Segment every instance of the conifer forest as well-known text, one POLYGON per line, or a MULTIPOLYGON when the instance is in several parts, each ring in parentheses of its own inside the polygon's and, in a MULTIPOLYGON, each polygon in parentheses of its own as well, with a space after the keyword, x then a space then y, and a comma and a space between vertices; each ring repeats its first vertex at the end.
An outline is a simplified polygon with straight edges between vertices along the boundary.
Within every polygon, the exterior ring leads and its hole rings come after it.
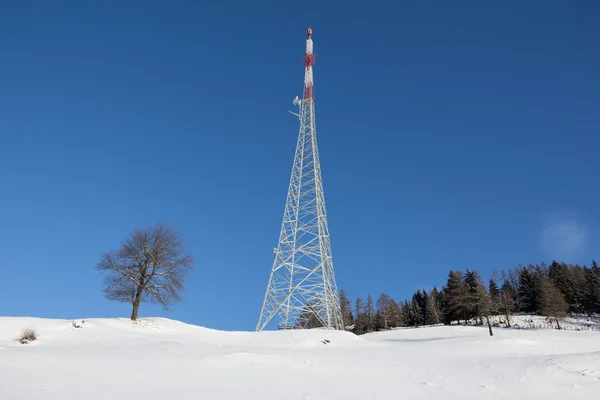
POLYGON ((492 335, 489 317, 496 316, 503 318, 505 325, 510 328, 510 316, 518 312, 545 316, 555 321, 557 329, 561 329, 560 320, 569 315, 589 315, 600 314, 600 268, 594 260, 589 267, 554 261, 548 266, 544 263, 517 267, 493 273, 486 283, 476 270, 453 270, 448 273, 445 285, 439 289, 435 287, 429 291, 425 290, 417 290, 410 299, 399 301, 382 292, 375 301, 371 293, 365 298, 358 297, 352 301, 344 290, 340 290, 340 301, 345 326, 356 334, 360 334, 400 327, 416 327, 429 325, 473 322, 475 324, 488 324, 492 335))

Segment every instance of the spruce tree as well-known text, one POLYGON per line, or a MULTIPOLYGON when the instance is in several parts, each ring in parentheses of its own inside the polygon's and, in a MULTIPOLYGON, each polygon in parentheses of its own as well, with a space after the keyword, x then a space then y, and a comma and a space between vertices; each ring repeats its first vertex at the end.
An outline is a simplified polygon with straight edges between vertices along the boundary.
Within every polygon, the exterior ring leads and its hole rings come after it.
POLYGON ((489 291, 488 289, 490 304, 490 315, 497 315, 500 311, 501 307, 500 302, 501 304, 500 297, 500 291, 498 287, 497 283, 495 279, 490 279, 489 282, 489 291))
POLYGON ((429 298, 427 294, 426 290, 419 291, 417 293, 417 299, 419 307, 421 314, 420 320, 422 325, 427 325, 431 324, 430 320, 429 309, 429 298))
POLYGON ((467 288, 465 302, 465 307, 468 314, 468 318, 474 318, 476 324, 483 323, 482 317, 487 295, 480 276, 476 270, 471 271, 467 269, 464 276, 464 281, 467 288))
POLYGON ((419 289, 413 296, 411 304, 413 319, 414 326, 418 327, 424 325, 423 318, 423 312, 421 307, 422 301, 422 295, 419 289))
POLYGON ((585 312, 589 315, 596 313, 600 313, 600 268, 596 262, 597 261, 592 261, 592 264, 590 268, 584 268, 585 290, 585 312))
POLYGON ((449 325, 452 321, 457 320, 466 319, 464 303, 465 305, 466 288, 463 281, 462 272, 460 271, 449 271, 448 278, 446 285, 442 290, 442 309, 444 316, 444 323, 449 325))
POLYGON ((495 280, 491 279, 489 281, 489 293, 491 297, 495 297, 499 296, 499 289, 495 280))
POLYGON ((569 312, 579 312, 581 306, 579 291, 572 277, 570 268, 564 263, 560 263, 553 261, 549 267, 548 271, 550 279, 551 279, 556 287, 560 290, 569 306, 569 312))
POLYGON ((582 267, 576 264, 574 265, 569 265, 569 278, 572 283, 574 287, 574 291, 573 296, 569 305, 569 312, 574 313, 584 313, 585 309, 584 305, 589 297, 589 294, 587 290, 586 279, 585 273, 582 267))
POLYGON ((538 275, 530 268, 524 268, 521 272, 519 282, 519 305, 520 311, 528 313, 536 313, 539 311, 540 289, 538 275))
POLYGON ((367 323, 366 316, 364 312, 364 301, 358 296, 355 301, 355 314, 354 333, 358 335, 366 333, 367 323))
POLYGON ((412 305, 412 303, 407 300, 405 300, 402 306, 402 313, 405 326, 416 326, 416 323, 412 305))
POLYGON ((384 317, 381 311, 376 311, 374 318, 374 328, 373 326, 374 331, 380 331, 388 328, 385 325, 384 317))

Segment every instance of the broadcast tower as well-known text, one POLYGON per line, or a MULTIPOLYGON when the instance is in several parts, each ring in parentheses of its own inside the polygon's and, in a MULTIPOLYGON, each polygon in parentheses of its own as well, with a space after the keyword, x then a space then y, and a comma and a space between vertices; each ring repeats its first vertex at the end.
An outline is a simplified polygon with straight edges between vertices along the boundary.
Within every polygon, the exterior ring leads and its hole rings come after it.
POLYGON ((278 244, 275 250, 274 260, 256 331, 262 331, 272 320, 276 320, 279 329, 297 329, 321 327, 332 329, 343 329, 343 324, 334 273, 329 233, 316 135, 313 75, 313 66, 315 59, 313 51, 312 31, 309 27, 306 42, 304 90, 302 101, 297 96, 294 102, 299 108, 300 127, 278 244))

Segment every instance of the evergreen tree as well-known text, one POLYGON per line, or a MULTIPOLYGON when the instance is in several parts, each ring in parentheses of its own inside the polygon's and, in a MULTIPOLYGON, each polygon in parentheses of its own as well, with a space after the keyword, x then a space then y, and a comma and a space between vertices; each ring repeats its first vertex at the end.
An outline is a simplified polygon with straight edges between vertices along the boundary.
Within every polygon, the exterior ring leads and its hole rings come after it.
POLYGON ((411 304, 413 319, 414 326, 418 327, 424 325, 423 318, 423 311, 421 307, 422 301, 422 295, 419 289, 413 296, 411 304))
POLYGON ((490 311, 491 315, 497 315, 500 311, 501 306, 500 305, 500 291, 497 284, 496 279, 489 279, 489 289, 490 307, 490 311))
POLYGON ((374 318, 374 331, 380 331, 386 329, 384 317, 382 312, 378 311, 376 311, 374 318))
POLYGON ((466 319, 465 306, 466 288, 463 281, 462 272, 460 271, 451 271, 448 275, 448 279, 446 285, 442 290, 442 303, 441 305, 444 316, 444 323, 449 325, 452 321, 457 320, 466 319))
POLYGON ((569 312, 574 313, 585 313, 585 307, 584 305, 590 296, 586 283, 586 276, 583 268, 576 264, 574 265, 569 265, 569 277, 574 287, 574 292, 571 301, 573 303, 569 303, 569 312))
MULTIPOLYGON (((561 320, 567 311, 573 313, 600 313, 600 268, 594 260, 590 267, 554 261, 548 267, 544 264, 523 266, 500 271, 500 276, 494 271, 486 286, 476 270, 466 270, 464 274, 460 271, 450 271, 447 276, 447 282, 439 292, 435 287, 429 293, 425 290, 418 290, 410 297, 402 302, 398 303, 385 293, 380 294, 375 304, 370 294, 365 301, 357 297, 354 311, 345 291, 340 290, 340 304, 345 326, 352 326, 355 333, 359 334, 402 326, 420 326, 440 323, 449 324, 456 320, 460 323, 474 318, 477 324, 482 324, 487 321, 490 335, 493 335, 489 315, 501 315, 506 318, 506 325, 510 327, 510 318, 513 313, 519 311, 549 316, 556 321, 559 330, 561 326, 561 320)), ((310 326, 316 325, 309 306, 300 318, 310 326)))
POLYGON ((585 292, 586 296, 584 301, 585 311, 588 315, 595 313, 600 313, 600 268, 596 262, 592 260, 592 264, 590 268, 584 268, 585 292))
POLYGON ((431 324, 430 320, 429 309, 429 298, 425 290, 422 291, 418 290, 416 294, 417 301, 418 305, 418 309, 420 312, 420 321, 422 325, 427 325, 431 324))
POLYGON ((355 314, 354 333, 359 335, 367 332, 367 320, 366 315, 364 311, 364 301, 358 296, 355 301, 355 314))
POLYGON ((469 319, 474 318, 477 325, 478 323, 478 318, 481 324, 483 324, 482 315, 483 317, 483 310, 485 307, 485 303, 487 299, 485 288, 479 274, 476 270, 471 271, 467 269, 464 275, 464 281, 467 288, 464 306, 466 310, 469 319))
POLYGON ((539 311, 540 291, 540 284, 538 276, 531 268, 524 268, 521 272, 519 282, 519 307, 522 312, 535 313, 539 311))
POLYGON ((406 300, 405 300, 403 304, 401 309, 405 326, 416 326, 415 316, 414 316, 412 304, 406 300))
POLYGON ((490 279, 489 282, 489 289, 488 287, 489 295, 492 297, 498 297, 500 293, 499 294, 499 289, 496 281, 492 279, 490 279))
POLYGON ((569 306, 569 312, 579 312, 581 308, 579 291, 572 277, 570 268, 564 263, 560 263, 553 261, 548 270, 549 276, 556 287, 560 290, 569 306))

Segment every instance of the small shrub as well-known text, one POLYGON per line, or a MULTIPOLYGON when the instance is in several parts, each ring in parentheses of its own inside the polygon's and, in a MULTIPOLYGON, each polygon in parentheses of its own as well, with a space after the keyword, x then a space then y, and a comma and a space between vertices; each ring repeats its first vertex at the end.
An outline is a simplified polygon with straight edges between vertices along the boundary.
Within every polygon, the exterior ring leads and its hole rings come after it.
POLYGON ((31 328, 27 328, 23 330, 19 339, 19 343, 26 344, 36 340, 38 336, 36 331, 31 328))
POLYGON ((85 324, 85 320, 80 321, 82 322, 74 321, 72 321, 71 324, 72 328, 83 328, 84 324, 85 324))

